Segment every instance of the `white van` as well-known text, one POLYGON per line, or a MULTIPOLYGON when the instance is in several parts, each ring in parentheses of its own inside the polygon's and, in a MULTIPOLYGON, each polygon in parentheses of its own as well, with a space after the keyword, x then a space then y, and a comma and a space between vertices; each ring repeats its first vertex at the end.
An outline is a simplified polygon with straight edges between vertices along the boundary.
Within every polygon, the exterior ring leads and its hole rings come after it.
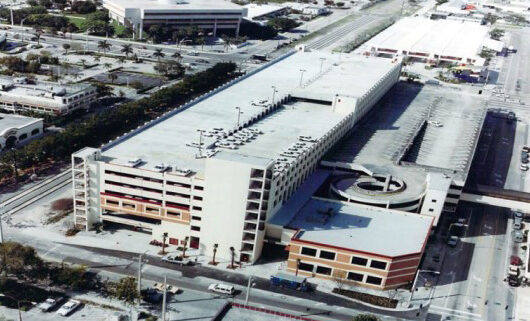
POLYGON ((209 285, 208 290, 214 292, 225 294, 233 295, 235 292, 235 290, 233 286, 229 286, 231 285, 213 283, 209 285))

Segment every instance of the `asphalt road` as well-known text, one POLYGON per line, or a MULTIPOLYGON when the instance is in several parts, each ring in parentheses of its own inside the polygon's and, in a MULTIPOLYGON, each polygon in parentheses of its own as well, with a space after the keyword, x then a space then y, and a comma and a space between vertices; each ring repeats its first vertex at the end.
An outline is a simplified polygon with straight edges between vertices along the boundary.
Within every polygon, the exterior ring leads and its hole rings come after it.
POLYGON ((431 276, 430 281, 438 285, 432 290, 424 289, 417 299, 425 299, 432 295, 432 299, 429 309, 429 320, 464 320, 470 321, 493 320, 508 320, 512 318, 514 313, 514 290, 503 281, 507 273, 507 264, 512 251, 510 233, 508 222, 509 210, 502 208, 490 206, 485 206, 461 202, 457 211, 457 217, 465 218, 468 226, 458 244, 454 249, 445 245, 449 225, 442 222, 440 231, 437 236, 439 243, 428 251, 422 267, 428 269, 437 266, 432 260, 433 253, 441 253, 441 273, 439 277, 431 276))

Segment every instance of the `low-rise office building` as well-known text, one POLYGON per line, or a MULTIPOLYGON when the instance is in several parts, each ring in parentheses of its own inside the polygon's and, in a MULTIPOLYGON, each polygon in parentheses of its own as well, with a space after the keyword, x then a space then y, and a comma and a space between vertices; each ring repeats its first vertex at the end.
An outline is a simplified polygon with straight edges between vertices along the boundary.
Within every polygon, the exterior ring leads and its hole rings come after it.
POLYGON ((341 278, 360 286, 382 289, 394 288, 412 283, 431 230, 433 218, 428 216, 338 201, 321 199, 310 199, 299 208, 294 218, 288 223, 289 227, 296 230, 288 244, 289 252, 287 271, 302 275, 330 279, 341 278))
POLYGON ((492 41, 489 35, 489 27, 483 25, 478 22, 462 20, 444 19, 435 20, 418 17, 411 17, 401 19, 393 25, 377 35, 362 46, 364 54, 391 58, 400 57, 406 57, 430 63, 442 62, 460 64, 484 65, 485 59, 478 56, 483 48, 491 48, 492 41))
POLYGON ((366 115, 380 98, 398 81, 401 70, 401 61, 353 55, 342 55, 319 52, 298 52, 271 64, 213 95, 119 139, 104 149, 86 148, 72 155, 75 223, 80 227, 89 229, 96 223, 107 221, 134 226, 152 231, 153 238, 161 240, 163 233, 168 233, 170 244, 179 244, 189 239, 189 245, 205 254, 211 253, 214 243, 218 245, 217 255, 221 258, 230 258, 230 247, 236 250, 236 260, 254 263, 260 256, 266 232, 266 222, 278 211, 317 167, 320 159, 366 115))
POLYGON ((2 77, 0 80, 0 107, 6 110, 15 112, 23 110, 56 115, 60 115, 67 114, 78 109, 88 109, 97 99, 96 87, 86 84, 63 84, 31 80, 24 77, 2 77))
POLYGON ((1 151, 28 143, 33 139, 41 137, 43 133, 43 119, 29 117, 18 115, 0 113, 0 151, 1 151))
POLYGON ((214 37, 223 31, 238 34, 241 21, 246 14, 246 9, 227 0, 195 0, 191 1, 173 0, 104 0, 103 5, 109 12, 110 17, 127 26, 132 27, 136 36, 141 40, 143 33, 149 26, 158 24, 170 26, 176 29, 192 26, 212 32, 214 37))

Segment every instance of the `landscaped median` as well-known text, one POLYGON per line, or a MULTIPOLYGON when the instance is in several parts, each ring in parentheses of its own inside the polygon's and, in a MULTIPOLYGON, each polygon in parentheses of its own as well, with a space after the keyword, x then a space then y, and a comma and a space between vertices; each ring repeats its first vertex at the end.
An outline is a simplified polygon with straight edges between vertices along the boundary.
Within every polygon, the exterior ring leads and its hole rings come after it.
MULTIPOLYGON (((117 108, 108 110, 91 116, 78 123, 67 126, 65 130, 55 135, 50 135, 34 141, 15 152, 16 166, 22 170, 27 169, 34 165, 47 160, 59 161, 68 159, 72 153, 86 146, 98 147, 102 144, 136 128, 148 121, 155 119, 168 111, 209 91, 236 77, 236 63, 219 63, 206 70, 193 75, 187 76, 180 82, 173 86, 161 89, 149 97, 143 98, 137 101, 124 104, 117 108)), ((0 184, 13 176, 13 153, 5 153, 0 158, 0 184)))

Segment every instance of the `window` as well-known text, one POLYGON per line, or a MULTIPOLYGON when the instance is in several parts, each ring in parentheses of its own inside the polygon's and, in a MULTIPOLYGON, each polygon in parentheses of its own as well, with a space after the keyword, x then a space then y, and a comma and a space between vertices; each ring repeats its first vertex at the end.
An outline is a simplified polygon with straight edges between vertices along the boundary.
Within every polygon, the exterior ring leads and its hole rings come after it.
POLYGON ((315 249, 304 247, 302 247, 301 254, 315 257, 316 256, 317 250, 315 249))
POLYGON ((385 262, 374 260, 372 260, 370 266, 371 267, 373 268, 385 270, 386 268, 387 263, 385 262))
POLYGON ((167 212, 167 216, 173 218, 179 219, 181 218, 181 214, 180 212, 176 212, 168 210, 167 212))
POLYGON ((193 199, 196 200, 202 201, 204 199, 202 197, 198 196, 194 196, 193 199))
POLYGON ((106 200, 106 205, 117 206, 119 205, 118 201, 106 200))
POLYGON ((202 211, 202 207, 196 206, 191 207, 194 209, 192 210, 202 211))
POLYGON ((122 202, 122 207, 127 208, 134 209, 136 208, 135 204, 128 203, 124 202, 122 202))
POLYGON ((357 265, 366 266, 368 261, 367 259, 359 257, 353 256, 351 262, 353 264, 357 265))
POLYGON ((311 272, 313 272, 313 270, 314 266, 312 264, 302 263, 303 262, 299 263, 299 270, 311 272))
POLYGON ((191 230, 194 231, 200 231, 200 227, 196 226, 191 226, 191 230))
POLYGON ((438 201, 435 199, 430 200, 433 202, 431 203, 436 203, 438 201))
POLYGON ((368 276, 366 280, 366 283, 377 285, 381 285, 382 279, 383 278, 371 276, 368 276))
POLYGON ((319 257, 325 259, 331 260, 335 260, 336 253, 322 250, 321 249, 320 253, 319 257))
POLYGON ((31 134, 32 136, 37 134, 41 131, 38 129, 39 128, 32 130, 31 134))
POLYGON ((23 140, 27 138, 29 136, 25 133, 19 136, 19 140, 23 140))
POLYGON ((433 212, 435 210, 433 208, 429 208, 428 210, 429 212, 433 212))
POLYGON ((316 273, 319 274, 327 275, 331 275, 332 271, 332 269, 328 267, 317 266, 316 273))
POLYGON ((194 186, 194 189, 199 190, 203 190, 205 189, 201 186, 194 186))
POLYGON ((201 221, 201 217, 197 216, 192 216, 192 220, 194 220, 201 221))
POLYGON ((349 272, 347 276, 347 279, 350 280, 361 282, 363 281, 364 275, 362 274, 351 272, 349 272))

